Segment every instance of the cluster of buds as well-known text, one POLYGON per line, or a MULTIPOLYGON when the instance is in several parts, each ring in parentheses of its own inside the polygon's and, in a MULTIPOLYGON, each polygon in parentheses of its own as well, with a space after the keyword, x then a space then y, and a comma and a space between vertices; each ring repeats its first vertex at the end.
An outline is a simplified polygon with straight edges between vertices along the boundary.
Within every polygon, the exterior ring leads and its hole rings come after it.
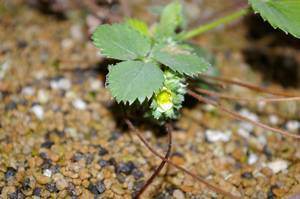
POLYGON ((152 116, 156 119, 164 120, 167 119, 175 119, 179 116, 178 112, 181 107, 184 100, 184 96, 186 92, 186 88, 185 79, 177 74, 168 70, 167 70, 165 71, 164 72, 164 79, 165 77, 163 88, 158 92, 154 96, 150 106, 152 116))

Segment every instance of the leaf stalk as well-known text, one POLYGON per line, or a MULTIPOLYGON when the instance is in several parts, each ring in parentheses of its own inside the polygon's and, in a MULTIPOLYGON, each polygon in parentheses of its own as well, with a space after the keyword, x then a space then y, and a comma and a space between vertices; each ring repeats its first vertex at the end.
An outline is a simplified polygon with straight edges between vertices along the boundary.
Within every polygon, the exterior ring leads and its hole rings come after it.
POLYGON ((199 35, 203 33, 211 30, 221 25, 229 23, 249 13, 249 11, 248 7, 244 8, 243 8, 228 15, 221 18, 215 20, 211 22, 207 23, 189 31, 179 34, 179 40, 187 40, 199 35))

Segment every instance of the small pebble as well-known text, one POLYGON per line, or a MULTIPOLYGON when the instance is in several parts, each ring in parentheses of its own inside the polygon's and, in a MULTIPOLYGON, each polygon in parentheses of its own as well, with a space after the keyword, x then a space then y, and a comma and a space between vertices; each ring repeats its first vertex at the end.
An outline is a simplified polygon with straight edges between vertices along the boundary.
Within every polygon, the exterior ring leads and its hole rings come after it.
POLYGON ((106 160, 99 160, 98 163, 101 167, 105 167, 110 165, 110 162, 106 160))
POLYGON ((31 110, 39 120, 43 120, 44 116, 44 111, 42 106, 38 105, 34 105, 31 109, 31 110))
POLYGON ((144 176, 143 172, 136 168, 134 169, 133 170, 131 174, 134 176, 135 180, 139 180, 140 178, 144 177, 144 176))
POLYGON ((8 180, 12 179, 16 174, 17 172, 17 170, 11 167, 8 167, 6 172, 5 173, 5 179, 8 180))
POLYGON ((71 159, 72 159, 73 162, 77 162, 84 158, 84 155, 81 153, 80 152, 76 152, 71 159))
POLYGON ((41 144, 42 149, 43 148, 49 148, 47 149, 51 148, 51 146, 55 143, 51 141, 47 141, 41 144))
POLYGON ((61 191, 62 190, 66 189, 68 187, 68 183, 64 177, 64 176, 60 174, 55 174, 54 179, 54 180, 56 184, 57 189, 61 191))
POLYGON ((34 188, 36 184, 36 181, 34 177, 32 176, 26 176, 22 184, 23 189, 27 190, 30 189, 34 188))
POLYGON ((46 183, 46 189, 51 193, 59 191, 58 190, 55 183, 48 183, 47 185, 46 183))
POLYGON ((101 81, 96 79, 92 79, 90 82, 90 87, 92 91, 96 91, 100 90, 103 86, 102 82, 101 81))
POLYGON ((253 174, 250 172, 246 172, 242 173, 241 177, 247 179, 252 179, 253 178, 253 174))
POLYGON ((73 40, 68 38, 69 39, 63 39, 61 43, 62 48, 67 49, 69 49, 73 47, 74 45, 74 44, 73 40))
POLYGON ((270 114, 269 119, 270 124, 275 125, 277 125, 279 121, 279 118, 275 115, 271 115, 270 114))
POLYGON ((99 145, 99 150, 98 154, 99 156, 103 156, 107 154, 108 154, 108 150, 100 146, 99 145))
POLYGON ((106 189, 104 183, 101 181, 100 181, 95 184, 89 184, 88 189, 89 191, 95 195, 98 195, 104 193, 106 189))
POLYGON ((133 190, 135 191, 139 191, 144 185, 144 181, 142 180, 137 180, 139 181, 135 181, 133 186, 133 190))
POLYGON ((287 130, 292 131, 298 131, 300 128, 300 122, 295 120, 290 120, 292 121, 288 121, 286 124, 286 126, 287 130))
POLYGON ((47 176, 45 176, 37 172, 36 173, 35 171, 34 176, 36 179, 38 183, 43 185, 51 182, 51 178, 50 178, 47 176))
POLYGON ((13 101, 11 101, 5 105, 5 111, 9 111, 13 110, 17 108, 17 103, 13 101))
POLYGON ((39 90, 38 93, 38 97, 37 95, 38 101, 42 104, 44 104, 48 102, 49 100, 49 95, 47 91, 43 90, 39 90))
POLYGON ((222 132, 222 131, 208 129, 208 130, 205 131, 206 139, 210 142, 219 142, 217 141, 228 142, 230 140, 231 136, 231 132, 229 131, 222 132))
POLYGON ((12 199, 25 199, 25 197, 23 193, 22 194, 21 190, 17 189, 15 192, 11 193, 8 194, 9 198, 12 199))
POLYGON ((96 183, 96 187, 99 194, 101 194, 105 192, 106 188, 105 187, 105 183, 104 185, 103 181, 99 181, 96 183))
POLYGON ((177 189, 175 191, 174 189, 173 196, 174 198, 177 199, 185 199, 185 195, 184 194, 181 190, 177 189))
POLYGON ((259 120, 258 116, 254 113, 253 113, 248 110, 244 108, 245 109, 241 109, 239 113, 243 116, 248 118, 254 121, 258 122, 259 120))
POLYGON ((35 91, 32 87, 28 86, 29 87, 24 87, 21 92, 23 94, 21 95, 28 96, 33 96, 35 92, 35 91))
POLYGON ((117 131, 115 131, 111 133, 111 137, 107 140, 110 141, 114 141, 118 140, 121 136, 121 133, 117 131))
POLYGON ((49 169, 45 169, 43 173, 43 175, 49 177, 49 179, 52 175, 52 171, 49 169))
POLYGON ((10 61, 8 61, 4 62, 4 63, 0 65, 0 80, 2 80, 5 76, 6 73, 10 67, 11 66, 10 61))
POLYGON ((73 99, 72 103, 75 108, 79 110, 85 110, 87 106, 86 104, 82 99, 78 98, 74 100, 73 99))
POLYGON ((119 184, 114 184, 111 186, 111 190, 115 193, 119 195, 123 195, 125 192, 121 185, 119 184))
POLYGON ((72 26, 71 25, 70 31, 72 38, 79 41, 82 41, 84 38, 85 37, 82 31, 82 27, 80 25, 76 24, 72 26))
POLYGON ((288 162, 284 160, 276 160, 274 161, 267 164, 267 165, 273 172, 273 173, 277 174, 276 173, 286 170, 288 167, 288 162))
POLYGON ((40 187, 36 187, 33 191, 33 195, 39 197, 41 196, 42 189, 40 187))
POLYGON ((256 163, 258 159, 257 155, 253 153, 250 153, 248 159, 248 164, 251 165, 256 163))
POLYGON ((127 175, 131 174, 131 172, 132 172, 134 168, 136 168, 133 162, 130 161, 126 163, 120 163, 117 168, 117 173, 123 173, 127 175))
POLYGON ((51 88, 55 90, 64 90, 66 91, 70 89, 71 87, 71 81, 68 79, 64 78, 60 78, 57 80, 52 80, 50 83, 51 88))

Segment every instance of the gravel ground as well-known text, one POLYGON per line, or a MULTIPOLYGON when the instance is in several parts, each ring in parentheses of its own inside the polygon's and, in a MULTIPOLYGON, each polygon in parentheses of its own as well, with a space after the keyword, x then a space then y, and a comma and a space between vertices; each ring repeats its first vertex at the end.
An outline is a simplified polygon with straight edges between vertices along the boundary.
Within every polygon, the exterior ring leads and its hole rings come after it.
MULTIPOLYGON (((0 145, 0 198, 131 198, 132 194, 137 191, 160 161, 148 151, 131 132, 122 128, 115 116, 122 110, 112 109, 113 101, 109 93, 104 87, 104 64, 101 57, 97 56, 97 51, 85 37, 86 32, 82 20, 58 20, 50 16, 43 15, 26 7, 15 7, 14 13, 8 12, 2 13, 0 20, 0 145)), ((300 192, 300 151, 299 142, 258 128, 244 122, 239 122, 223 116, 219 111, 207 105, 197 104, 191 108, 184 108, 181 118, 174 123, 172 161, 188 169, 225 190, 245 198, 271 199, 287 197, 300 192)), ((147 198, 173 198, 177 199, 190 198, 223 198, 188 176, 168 165, 143 196, 147 198)), ((242 104, 230 103, 225 105, 252 119, 290 130, 295 133, 300 133, 300 105, 295 102, 268 105, 259 103, 242 104)), ((205 36, 198 41, 212 49, 213 40, 220 42, 220 49, 217 53, 217 59, 223 73, 228 77, 241 76, 250 81, 259 82, 259 76, 247 67, 240 52, 233 43, 236 35, 244 36, 239 30, 228 30, 221 39, 219 34, 205 36), (232 67, 238 65, 242 67, 232 67)), ((140 130, 151 144, 162 152, 167 146, 166 135, 156 135, 153 129, 140 125, 140 130)), ((236 94, 255 97, 255 93, 242 89, 232 87, 229 92, 236 94)))

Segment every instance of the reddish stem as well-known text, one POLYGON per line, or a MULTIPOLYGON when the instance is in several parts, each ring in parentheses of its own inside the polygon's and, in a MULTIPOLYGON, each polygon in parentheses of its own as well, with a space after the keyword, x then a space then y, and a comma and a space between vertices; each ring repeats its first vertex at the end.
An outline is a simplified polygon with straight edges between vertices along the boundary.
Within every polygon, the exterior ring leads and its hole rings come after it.
POLYGON ((217 77, 201 74, 200 76, 204 78, 211 79, 217 81, 240 86, 250 89, 260 92, 263 92, 279 96, 292 97, 299 97, 299 94, 288 93, 280 91, 276 91, 269 89, 261 87, 248 83, 237 80, 233 80, 221 77, 217 77))
POLYGON ((300 97, 276 97, 266 98, 256 99, 252 98, 240 97, 232 96, 220 93, 215 92, 200 88, 195 88, 196 91, 200 93, 206 94, 206 95, 220 98, 232 100, 243 101, 250 102, 254 101, 267 103, 274 102, 280 102, 291 101, 295 101, 300 100, 300 97))
MULTIPOLYGON (((144 185, 138 192, 134 197, 134 199, 139 199, 140 197, 144 192, 151 184, 153 181, 159 174, 167 162, 166 161, 169 157, 171 152, 172 144, 172 140, 171 125, 167 124, 166 129, 168 136, 168 148, 164 158, 161 162, 159 166, 158 166, 150 177, 146 182, 144 185)), ((125 120, 125 121, 129 127, 130 126, 132 125, 129 120, 125 120)))
POLYGON ((209 104, 210 104, 218 108, 222 111, 228 114, 234 118, 241 121, 245 121, 253 124, 264 129, 271 131, 276 132, 285 136, 294 137, 292 138, 300 139, 300 136, 295 134, 293 134, 283 130, 269 126, 265 124, 258 122, 255 121, 241 115, 233 111, 229 110, 225 108, 219 103, 213 100, 211 100, 198 94, 191 90, 188 90, 188 94, 193 97, 199 101, 209 104))
POLYGON ((148 149, 150 151, 156 156, 162 160, 166 161, 168 164, 180 170, 189 175, 193 178, 205 185, 210 189, 215 192, 223 195, 233 199, 241 199, 241 198, 223 190, 211 184, 205 180, 195 174, 194 174, 186 169, 174 163, 170 160, 165 158, 152 148, 149 144, 143 137, 139 132, 128 119, 126 122, 131 130, 136 133, 137 136, 140 140, 148 149))

